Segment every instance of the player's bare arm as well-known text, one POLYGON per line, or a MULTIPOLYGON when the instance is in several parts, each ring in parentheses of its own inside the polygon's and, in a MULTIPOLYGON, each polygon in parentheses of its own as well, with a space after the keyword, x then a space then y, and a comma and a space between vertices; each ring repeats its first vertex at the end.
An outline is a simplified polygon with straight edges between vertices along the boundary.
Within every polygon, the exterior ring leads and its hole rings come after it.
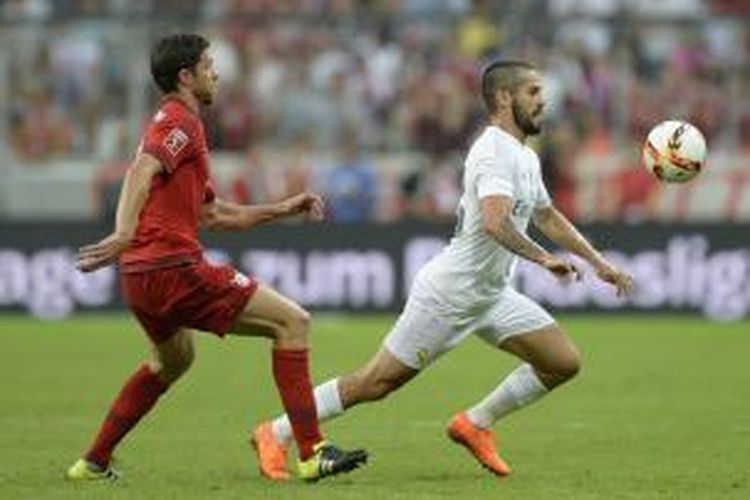
POLYGON ((128 169, 120 192, 116 216, 116 224, 115 231, 97 243, 80 248, 77 258, 77 268, 83 272, 91 272, 115 262, 121 253, 127 249, 137 229, 139 215, 147 199, 153 177, 162 169, 160 162, 154 157, 148 154, 143 153, 138 155, 132 166, 128 169))
POLYGON ((627 274, 621 271, 607 261, 586 239, 565 216, 553 206, 549 206, 535 210, 532 219, 536 227, 551 240, 560 246, 586 260, 595 270, 599 278, 611 284, 616 288, 618 296, 631 293, 634 286, 632 278, 627 274))
POLYGON ((513 253, 542 266, 560 278, 579 277, 579 270, 571 263, 552 255, 539 245, 517 230, 511 219, 513 200, 510 196, 494 195, 482 198, 480 202, 483 230, 494 237, 498 242, 513 253))
POLYGON ((224 230, 237 231, 244 230, 280 219, 302 214, 306 215, 310 220, 319 220, 323 219, 324 203, 320 196, 313 193, 303 192, 276 203, 261 205, 242 205, 219 199, 203 206, 201 217, 201 225, 207 229, 219 231, 224 230))

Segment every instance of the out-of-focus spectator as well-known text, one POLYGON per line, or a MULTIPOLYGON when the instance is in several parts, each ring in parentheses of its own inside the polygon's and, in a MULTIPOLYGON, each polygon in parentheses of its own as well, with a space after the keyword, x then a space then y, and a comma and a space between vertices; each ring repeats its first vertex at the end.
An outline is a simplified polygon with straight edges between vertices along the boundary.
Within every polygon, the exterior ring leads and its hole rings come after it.
POLYGON ((246 87, 240 82, 234 82, 225 87, 223 97, 211 111, 213 125, 215 132, 215 140, 212 146, 217 149, 233 151, 244 151, 248 145, 256 141, 256 137, 259 132, 259 118, 253 102, 248 96, 246 87))
POLYGON ((280 89, 284 94, 279 107, 278 112, 276 127, 271 127, 276 136, 276 141, 280 144, 288 143, 295 137, 313 130, 317 136, 326 139, 333 135, 332 130, 338 126, 337 118, 333 111, 327 108, 323 110, 325 117, 319 117, 317 113, 321 110, 319 97, 314 88, 308 85, 308 76, 307 67, 300 62, 290 65, 289 70, 285 75, 285 79, 280 89), (327 121, 328 117, 332 121, 327 121))
POLYGON ((463 148, 474 124, 472 120, 472 103, 458 78, 452 74, 438 74, 424 79, 415 85, 414 100, 413 105, 414 113, 412 125, 412 134, 414 138, 414 145, 422 151, 429 153, 443 154, 463 148))
POLYGON ((460 164, 462 159, 456 155, 447 155, 439 153, 435 153, 428 158, 427 163, 405 177, 401 182, 401 190, 403 198, 403 210, 407 216, 419 219, 443 221, 453 220, 461 193, 461 171, 460 164))
MULTIPOLYGON (((251 141, 286 144, 303 131, 312 131, 317 147, 334 148, 340 140, 344 123, 354 122, 369 146, 392 152, 411 147, 442 151, 462 149, 471 120, 481 109, 475 85, 466 75, 476 76, 487 53, 510 57, 530 57, 540 63, 552 91, 552 118, 579 121, 581 112, 593 107, 617 133, 638 137, 659 118, 673 115, 701 121, 709 138, 736 136, 741 119, 721 120, 729 99, 736 103, 747 97, 747 89, 733 92, 747 57, 747 24, 735 19, 708 17, 699 24, 676 22, 673 17, 695 19, 704 5, 726 7, 733 3, 678 0, 660 3, 660 16, 645 24, 641 18, 647 3, 597 0, 513 1, 502 7, 484 0, 372 2, 297 0, 281 2, 250 0, 209 2, 197 0, 159 2, 14 0, 4 3, 0 12, 6 20, 48 19, 51 11, 63 21, 47 27, 31 24, 11 25, 6 39, 12 75, 27 75, 43 80, 42 90, 71 127, 68 153, 87 155, 111 99, 127 100, 124 113, 143 113, 133 90, 124 88, 140 50, 129 50, 120 38, 156 37, 161 27, 145 15, 174 13, 194 29, 194 21, 211 38, 216 67, 220 73, 220 92, 217 99, 216 149, 241 150, 251 141), (73 24, 73 15, 98 17, 73 24), (318 16, 326 19, 326 29, 311 21, 318 16), (272 27, 261 21, 275 15, 272 27), (34 54, 48 52, 44 61, 34 54)), ((28 91, 24 77, 10 85, 11 102, 19 101, 28 91)))
POLYGON ((393 28, 389 23, 378 28, 377 38, 373 43, 370 56, 365 58, 366 91, 377 115, 382 116, 388 113, 389 108, 398 96, 399 86, 399 78, 403 70, 404 58, 401 47, 394 39, 393 28))
POLYGON ((312 161, 314 156, 310 136, 302 134, 293 140, 291 147, 282 155, 270 155, 263 152, 259 146, 251 146, 246 153, 243 166, 236 176, 231 179, 228 188, 230 199, 239 203, 252 204, 275 202, 312 188, 311 184, 319 167, 312 161))
POLYGON ((568 122, 562 122, 548 133, 540 148, 540 159, 543 178, 545 185, 555 201, 556 207, 568 217, 574 221, 577 216, 575 174, 574 170, 576 159, 580 153, 581 144, 573 124, 568 122))
POLYGON ((36 162, 47 159, 52 155, 68 152, 71 148, 73 140, 72 127, 67 118, 60 110, 55 107, 49 95, 40 86, 30 86, 18 104, 11 110, 10 142, 21 159, 36 162))
POLYGON ((53 12, 53 4, 48 0, 6 0, 0 7, 0 16, 7 21, 46 21, 53 12))
MULTIPOLYGON (((595 169, 580 169, 577 165, 639 143, 655 124, 667 118, 689 119, 703 131, 713 152, 716 143, 730 150, 750 147, 750 78, 747 71, 750 42, 747 2, 727 0, 506 0, 381 0, 363 3, 351 0, 143 0, 8 0, 0 3, 3 49, 0 59, 0 113, 6 120, 4 148, 22 164, 40 164, 64 157, 97 158, 113 117, 126 119, 131 147, 153 94, 153 85, 147 83, 147 45, 169 28, 200 31, 209 37, 220 78, 216 102, 206 123, 213 149, 256 158, 239 177, 262 179, 248 182, 242 199, 270 199, 308 181, 294 180, 284 165, 297 160, 257 153, 259 146, 296 159, 300 137, 324 157, 344 145, 349 128, 359 131, 362 148, 387 156, 425 155, 424 165, 463 152, 482 112, 477 86, 481 66, 493 57, 532 60, 541 70, 547 91, 549 136, 543 140, 544 171, 559 204, 571 217, 593 218, 599 215, 580 199, 581 186, 603 181, 595 169)), ((404 172, 383 172, 377 163, 378 220, 398 217, 395 202, 404 172)), ((432 217, 448 209, 418 209, 432 217)), ((429 178, 436 170, 425 166, 429 178)))
POLYGON ((292 143, 282 158, 281 163, 269 169, 273 180, 269 188, 270 200, 277 201, 311 189, 313 180, 320 167, 314 163, 314 147, 309 133, 302 133, 293 139, 292 143))
POLYGON ((102 145, 102 163, 96 172, 91 185, 90 196, 91 217, 111 224, 115 217, 121 184, 130 165, 130 156, 126 123, 120 119, 112 123, 110 137, 106 140, 112 144, 102 145))
POLYGON ((356 131, 349 130, 345 136, 338 160, 333 168, 324 175, 322 186, 331 218, 334 222, 351 223, 367 221, 372 219, 377 200, 378 190, 378 181, 377 174, 371 162, 365 157, 360 149, 359 141, 356 131))
POLYGON ((718 12, 740 14, 750 14, 750 3, 745 0, 710 0, 711 5, 714 10, 718 12))
POLYGON ((497 47, 502 41, 502 35, 492 18, 489 11, 490 3, 486 0, 474 0, 473 9, 469 15, 465 17, 459 22, 456 30, 457 44, 459 51, 466 56, 473 58, 478 58, 483 56, 497 47))
POLYGON ((241 169, 237 173, 230 181, 226 190, 231 201, 243 204, 258 204, 268 202, 270 198, 266 184, 265 167, 264 167, 262 154, 258 148, 251 146, 245 154, 241 169))
MULTIPOLYGON (((739 128, 738 133, 741 146, 746 150, 750 151, 750 100, 745 100, 737 103, 738 109, 738 116, 739 128)), ((745 88, 750 88, 750 74, 748 74, 739 81, 739 85, 745 88)), ((748 40, 750 41, 750 36, 748 36, 748 40)))
POLYGON ((472 0, 401 0, 398 2, 393 2, 400 5, 401 12, 408 17, 428 17, 432 19, 441 16, 455 16, 466 12, 471 4, 472 0))
POLYGON ((657 209, 657 195, 661 187, 657 180, 642 166, 638 144, 633 144, 627 149, 633 153, 622 166, 607 177, 604 193, 600 195, 600 218, 607 220, 620 220, 630 223, 635 223, 656 218, 657 209))

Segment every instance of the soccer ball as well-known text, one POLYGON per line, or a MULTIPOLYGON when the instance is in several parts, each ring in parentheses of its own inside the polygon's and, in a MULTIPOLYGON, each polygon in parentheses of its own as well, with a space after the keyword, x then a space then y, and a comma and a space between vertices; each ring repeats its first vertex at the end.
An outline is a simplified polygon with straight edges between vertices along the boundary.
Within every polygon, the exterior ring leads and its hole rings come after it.
POLYGON ((650 131, 643 147, 642 153, 645 167, 661 181, 669 183, 678 183, 685 182, 693 178, 701 171, 706 155, 706 145, 705 140, 700 130, 688 122, 675 120, 668 120, 658 124, 650 131))

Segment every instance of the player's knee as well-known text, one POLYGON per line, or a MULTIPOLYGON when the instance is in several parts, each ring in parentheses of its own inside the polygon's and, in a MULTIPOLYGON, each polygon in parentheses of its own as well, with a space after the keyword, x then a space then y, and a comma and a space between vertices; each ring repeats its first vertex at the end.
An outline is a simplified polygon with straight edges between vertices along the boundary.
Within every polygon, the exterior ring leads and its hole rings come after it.
POLYGON ((281 329, 281 335, 289 339, 303 339, 307 337, 310 327, 311 317, 310 313, 303 309, 300 308, 287 316, 285 319, 281 329))
POLYGON ((172 356, 162 359, 154 359, 149 362, 150 370, 158 376, 161 381, 167 384, 171 384, 179 379, 183 374, 187 372, 194 362, 195 356, 194 350, 190 349, 181 353, 177 356, 172 356))
POLYGON ((300 335, 306 336, 310 328, 311 316, 309 312, 303 309, 299 309, 293 316, 291 320, 291 329, 298 333, 300 335))
POLYGON ((558 355, 553 359, 549 359, 544 362, 534 366, 535 371, 542 382, 548 389, 552 389, 574 378, 581 371, 581 359, 577 351, 571 351, 562 355, 558 355))
POLYGON ((560 357, 555 364, 554 368, 554 372, 560 383, 565 382, 575 377, 580 372, 582 365, 581 356, 576 352, 571 352, 570 354, 560 357))
POLYGON ((299 308, 289 314, 276 324, 274 330, 274 334, 277 345, 286 348, 307 348, 308 344, 308 333, 310 326, 310 314, 303 309, 299 308))

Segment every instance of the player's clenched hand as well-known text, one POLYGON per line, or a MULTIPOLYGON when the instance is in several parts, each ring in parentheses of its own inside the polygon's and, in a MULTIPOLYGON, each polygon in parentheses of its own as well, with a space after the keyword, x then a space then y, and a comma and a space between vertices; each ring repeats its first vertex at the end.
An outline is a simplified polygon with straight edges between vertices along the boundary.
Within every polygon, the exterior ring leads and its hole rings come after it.
POLYGON ((310 220, 322 220, 324 217, 324 210, 325 206, 322 197, 314 193, 307 192, 303 192, 284 200, 285 210, 288 215, 306 214, 310 220))
POLYGON ((130 245, 131 237, 118 233, 112 233, 112 234, 94 244, 81 247, 78 252, 76 267, 83 272, 91 272, 111 264, 115 262, 119 256, 130 245))
POLYGON ((614 286, 617 292, 617 296, 622 296, 631 294, 634 288, 634 283, 633 278, 607 262, 602 262, 596 266, 596 275, 602 280, 614 286))
POLYGON ((577 266, 570 261, 559 258, 553 255, 549 255, 540 264, 553 274, 559 279, 565 281, 569 281, 572 279, 578 281, 581 279, 582 275, 577 266))

